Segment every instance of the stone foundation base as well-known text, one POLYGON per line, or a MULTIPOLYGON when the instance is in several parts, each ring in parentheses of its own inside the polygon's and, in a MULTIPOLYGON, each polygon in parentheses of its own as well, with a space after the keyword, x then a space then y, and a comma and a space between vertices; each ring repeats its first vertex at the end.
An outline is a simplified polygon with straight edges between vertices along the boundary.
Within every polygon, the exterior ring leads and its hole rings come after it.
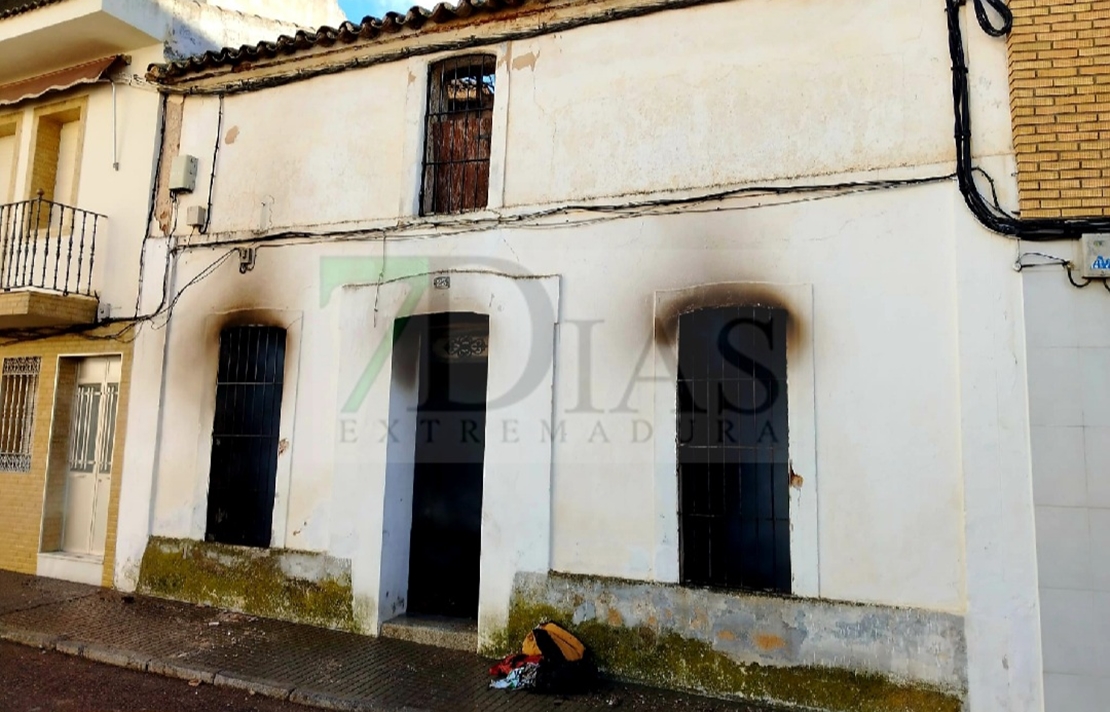
POLYGON ((958 712, 964 708, 966 695, 966 649, 963 617, 931 611, 769 596, 561 574, 517 574, 508 627, 495 647, 511 649, 540 620, 554 620, 574 631, 593 652, 600 667, 615 677, 712 695, 837 712, 958 712))
POLYGON ((218 606, 256 615, 344 630, 356 630, 352 607, 350 562, 320 553, 240 547, 181 539, 151 537, 141 563, 138 590, 142 593, 194 603, 218 606))

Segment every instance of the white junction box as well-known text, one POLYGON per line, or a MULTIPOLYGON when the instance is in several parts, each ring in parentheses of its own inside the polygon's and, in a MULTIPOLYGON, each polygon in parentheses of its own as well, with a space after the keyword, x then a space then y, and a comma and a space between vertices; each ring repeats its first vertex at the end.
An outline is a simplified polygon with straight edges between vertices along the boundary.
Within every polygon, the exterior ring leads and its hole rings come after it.
POLYGON ((1110 234, 1099 234, 1084 234, 1080 242, 1080 273, 1082 277, 1090 279, 1101 279, 1110 278, 1110 234))
POLYGON ((173 158, 171 165, 169 179, 169 191, 174 192, 194 192, 198 168, 198 160, 195 156, 187 155, 178 155, 173 158))
POLYGON ((197 228, 203 227, 207 219, 207 209, 203 206, 189 206, 186 210, 186 225, 197 228))

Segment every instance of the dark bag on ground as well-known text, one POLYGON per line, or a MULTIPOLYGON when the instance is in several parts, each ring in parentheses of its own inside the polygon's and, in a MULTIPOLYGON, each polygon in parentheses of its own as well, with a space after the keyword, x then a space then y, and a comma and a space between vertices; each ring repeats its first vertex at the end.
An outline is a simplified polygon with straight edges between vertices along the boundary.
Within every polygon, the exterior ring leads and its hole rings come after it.
POLYGON ((597 670, 583 644, 575 637, 557 624, 546 622, 533 629, 523 644, 524 654, 533 655, 538 652, 541 656, 533 690, 538 693, 557 694, 575 694, 592 690, 597 678, 597 670))

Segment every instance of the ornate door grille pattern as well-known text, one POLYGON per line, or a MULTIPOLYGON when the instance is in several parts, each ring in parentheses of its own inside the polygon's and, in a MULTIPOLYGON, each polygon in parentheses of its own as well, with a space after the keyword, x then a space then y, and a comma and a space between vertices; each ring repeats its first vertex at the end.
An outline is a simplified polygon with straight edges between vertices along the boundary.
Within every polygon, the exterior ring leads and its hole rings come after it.
POLYGON ((2 378, 0 376, 0 471, 26 472, 30 470, 34 413, 38 379, 42 358, 36 357, 3 358, 2 378))
POLYGON ((444 60, 432 66, 429 78, 423 175, 421 197, 421 215, 461 213, 485 208, 488 201, 491 135, 492 130, 496 58, 488 55, 471 55, 444 60))
POLYGON ((118 383, 107 383, 102 393, 101 384, 83 384, 78 386, 75 394, 70 438, 69 469, 75 472, 91 472, 107 473, 111 472, 119 387, 118 383), (103 420, 103 428, 98 427, 103 420))
POLYGON ((789 469, 786 384, 786 313, 780 309, 733 307, 697 311, 681 317, 679 338, 678 409, 678 446, 681 577, 687 583, 790 593, 791 585, 789 534, 789 469))
POLYGON ((266 547, 270 544, 275 487, 285 354, 286 332, 279 327, 244 326, 225 329, 221 334, 209 485, 206 540, 236 545, 266 547))

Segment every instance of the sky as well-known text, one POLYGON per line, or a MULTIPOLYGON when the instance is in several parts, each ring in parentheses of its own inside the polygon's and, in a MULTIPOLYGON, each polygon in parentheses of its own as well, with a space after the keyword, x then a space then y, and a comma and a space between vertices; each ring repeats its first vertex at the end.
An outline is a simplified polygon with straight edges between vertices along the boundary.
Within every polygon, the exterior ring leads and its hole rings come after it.
POLYGON ((340 5, 350 20, 357 22, 367 15, 371 15, 379 18, 388 11, 405 12, 414 4, 429 6, 433 2, 416 2, 416 0, 340 0, 340 5))

